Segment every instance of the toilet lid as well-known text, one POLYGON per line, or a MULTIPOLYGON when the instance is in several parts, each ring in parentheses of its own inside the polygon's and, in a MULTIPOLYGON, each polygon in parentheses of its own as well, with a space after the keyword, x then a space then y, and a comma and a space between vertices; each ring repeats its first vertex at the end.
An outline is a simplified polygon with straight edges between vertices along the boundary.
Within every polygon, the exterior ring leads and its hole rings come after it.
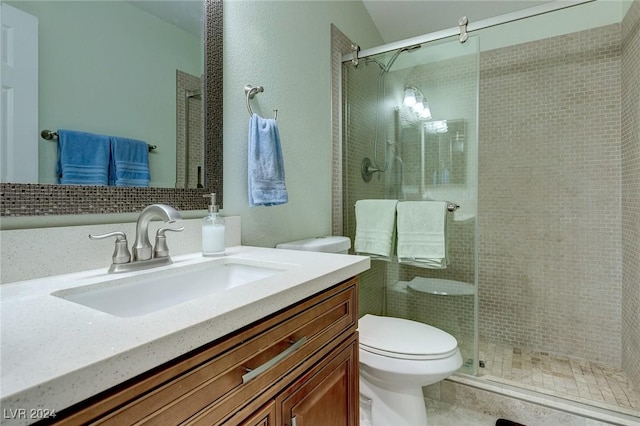
POLYGON ((398 318, 378 316, 367 314, 359 320, 359 341, 361 349, 374 353, 395 358, 408 359, 436 359, 445 358, 454 354, 457 349, 457 340, 449 334, 439 329, 423 323, 398 318))

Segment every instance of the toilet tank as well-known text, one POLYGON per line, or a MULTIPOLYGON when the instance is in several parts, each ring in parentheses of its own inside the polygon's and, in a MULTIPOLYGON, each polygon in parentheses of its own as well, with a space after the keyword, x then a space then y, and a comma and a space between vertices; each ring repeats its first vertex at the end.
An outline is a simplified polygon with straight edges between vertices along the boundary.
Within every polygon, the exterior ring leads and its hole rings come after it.
POLYGON ((276 248, 280 249, 284 249, 321 252, 332 253, 347 254, 351 244, 349 237, 339 236, 324 236, 322 237, 318 237, 282 243, 276 245, 276 248))

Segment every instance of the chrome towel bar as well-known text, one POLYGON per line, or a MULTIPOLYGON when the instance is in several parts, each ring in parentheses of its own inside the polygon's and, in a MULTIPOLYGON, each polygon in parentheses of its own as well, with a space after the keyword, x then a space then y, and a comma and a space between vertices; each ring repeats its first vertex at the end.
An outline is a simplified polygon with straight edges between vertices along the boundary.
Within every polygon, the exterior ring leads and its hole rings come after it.
MULTIPOLYGON (((448 201, 447 202, 447 210, 450 212, 454 212, 461 207, 460 206, 460 205, 456 203, 448 201)), ((408 201, 422 201, 420 200, 405 200, 408 201)), ((438 201, 436 200, 421 200, 424 201, 438 201)), ((354 207, 355 209, 355 204, 354 207)))
MULTIPOLYGON (((48 140, 57 140, 58 138, 58 132, 49 130, 42 130, 40 135, 43 139, 48 140)), ((147 143, 149 151, 155 150, 157 147, 156 145, 148 144, 147 143)))

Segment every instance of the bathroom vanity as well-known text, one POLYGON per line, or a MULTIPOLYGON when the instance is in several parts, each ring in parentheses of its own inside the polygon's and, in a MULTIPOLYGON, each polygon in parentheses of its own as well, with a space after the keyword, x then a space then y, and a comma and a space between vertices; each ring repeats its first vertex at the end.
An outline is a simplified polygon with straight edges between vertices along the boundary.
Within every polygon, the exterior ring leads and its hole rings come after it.
POLYGON ((96 422, 115 425, 134 424, 139 421, 161 425, 186 423, 194 425, 235 424, 292 424, 292 419, 302 415, 306 421, 297 424, 355 425, 357 416, 358 374, 356 333, 357 313, 356 281, 352 279, 212 343, 103 394, 86 403, 59 415, 56 424, 75 425, 96 422))
MULTIPOLYGON (((357 424, 358 408, 357 283, 355 276, 369 267, 369 259, 364 257, 246 247, 231 247, 225 261, 267 265, 280 264, 283 269, 279 273, 211 295, 144 314, 120 317, 51 295, 62 291, 81 292, 94 285, 105 286, 104 280, 120 279, 94 271, 7 285, 2 297, 3 319, 3 340, 2 403, 5 413, 3 424, 30 424, 42 418, 6 418, 23 410, 49 410, 57 415, 44 420, 48 423, 71 425, 93 423, 121 425, 142 422, 146 424, 202 424, 251 425, 357 424), (20 332, 33 325, 32 338, 38 339, 55 330, 58 334, 57 346, 39 347, 37 340, 20 338, 20 332), (41 316, 57 312, 58 318, 43 324, 41 316), (19 312, 18 304, 31 307, 30 314, 19 312), (7 309, 13 317, 5 324, 7 309)), ((197 255, 177 257, 174 265, 165 268, 192 267, 208 261, 197 255)))

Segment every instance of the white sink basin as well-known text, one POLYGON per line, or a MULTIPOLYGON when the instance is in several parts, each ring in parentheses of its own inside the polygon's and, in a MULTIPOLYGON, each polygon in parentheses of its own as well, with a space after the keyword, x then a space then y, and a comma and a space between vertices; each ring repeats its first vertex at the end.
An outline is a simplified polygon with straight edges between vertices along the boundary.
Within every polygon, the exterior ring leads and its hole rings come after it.
POLYGON ((294 265, 271 262, 253 262, 248 260, 223 258, 215 261, 173 268, 107 281, 86 286, 67 289, 54 292, 50 295, 119 317, 135 317, 153 312, 260 280, 291 269, 294 265))

